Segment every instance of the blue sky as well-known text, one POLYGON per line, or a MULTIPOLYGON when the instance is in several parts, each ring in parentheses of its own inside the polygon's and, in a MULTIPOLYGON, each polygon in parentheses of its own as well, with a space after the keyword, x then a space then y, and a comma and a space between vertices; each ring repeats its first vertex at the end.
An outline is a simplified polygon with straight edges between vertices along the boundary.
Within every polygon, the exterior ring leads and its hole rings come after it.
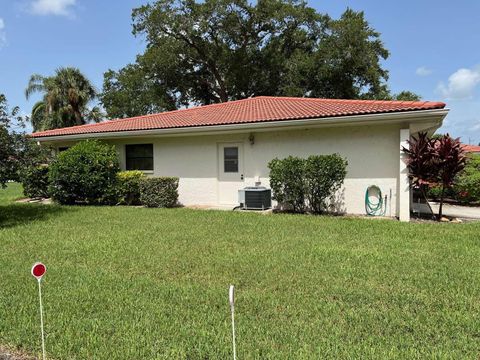
MULTIPOLYGON (((451 110, 441 130, 462 137, 463 142, 480 143, 480 48, 479 44, 480 24, 477 17, 480 12, 480 1, 474 0, 441 1, 435 0, 405 0, 401 1, 369 0, 330 0, 316 1, 310 0, 309 5, 336 18, 348 7, 365 11, 366 17, 375 29, 381 33, 386 46, 392 53, 384 65, 390 72, 389 84, 394 93, 406 89, 419 93, 424 99, 445 101, 451 110)), ((11 105, 19 105, 24 113, 28 114, 36 98, 26 101, 23 93, 31 73, 49 75, 59 66, 78 66, 100 90, 106 69, 118 69, 133 61, 144 46, 144 41, 131 35, 131 9, 145 3, 141 0, 0 0, 0 92, 4 92, 11 105)))

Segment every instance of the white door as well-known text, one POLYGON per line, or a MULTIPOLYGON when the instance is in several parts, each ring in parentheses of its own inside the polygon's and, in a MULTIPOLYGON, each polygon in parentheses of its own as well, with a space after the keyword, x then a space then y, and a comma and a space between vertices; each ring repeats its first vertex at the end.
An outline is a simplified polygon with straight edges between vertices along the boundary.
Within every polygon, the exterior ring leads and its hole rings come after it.
POLYGON ((226 205, 238 205, 238 190, 244 188, 244 174, 243 151, 243 143, 223 143, 218 145, 218 194, 219 204, 226 205))

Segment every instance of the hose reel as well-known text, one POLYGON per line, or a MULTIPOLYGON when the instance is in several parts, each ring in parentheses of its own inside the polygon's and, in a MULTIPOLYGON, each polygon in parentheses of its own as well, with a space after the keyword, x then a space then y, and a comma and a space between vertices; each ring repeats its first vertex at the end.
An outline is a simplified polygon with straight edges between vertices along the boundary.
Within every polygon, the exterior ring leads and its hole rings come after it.
POLYGON ((367 215, 372 216, 385 216, 387 207, 387 194, 383 198, 381 189, 376 185, 371 185, 367 187, 365 195, 365 208, 367 215), (377 197, 378 201, 376 202, 370 200, 371 195, 377 197), (376 192, 376 196, 371 193, 376 192))

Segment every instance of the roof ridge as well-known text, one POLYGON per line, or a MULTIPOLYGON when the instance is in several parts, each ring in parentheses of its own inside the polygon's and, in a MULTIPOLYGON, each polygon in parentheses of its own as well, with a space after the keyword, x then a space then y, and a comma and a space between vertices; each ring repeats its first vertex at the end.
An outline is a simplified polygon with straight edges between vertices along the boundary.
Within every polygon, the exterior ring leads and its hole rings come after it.
POLYGON ((399 100, 377 99, 352 99, 330 98, 316 98, 304 97, 282 96, 266 96, 262 95, 254 98, 261 98, 281 100, 281 99, 296 100, 308 101, 329 102, 335 101, 340 102, 348 102, 371 103, 385 103, 389 104, 393 103, 398 104, 408 103, 417 104, 444 104, 443 102, 424 100, 399 100))

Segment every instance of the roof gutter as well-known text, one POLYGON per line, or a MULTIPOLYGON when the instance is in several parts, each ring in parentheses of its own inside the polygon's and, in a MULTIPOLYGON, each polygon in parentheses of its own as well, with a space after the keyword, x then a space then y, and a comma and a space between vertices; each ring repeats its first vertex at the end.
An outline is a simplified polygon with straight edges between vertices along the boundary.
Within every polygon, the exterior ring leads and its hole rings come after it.
POLYGON ((39 142, 50 142, 99 138, 109 139, 118 138, 137 137, 160 136, 190 136, 207 134, 212 135, 220 133, 230 133, 250 131, 258 131, 287 130, 297 128, 311 128, 341 126, 364 125, 370 125, 382 123, 389 124, 404 124, 424 122, 435 120, 441 125, 442 121, 448 113, 449 109, 434 109, 430 110, 423 110, 374 114, 342 116, 326 118, 316 118, 245 123, 173 128, 153 129, 110 132, 101 132, 51 136, 36 137, 32 136, 32 139, 39 142))

